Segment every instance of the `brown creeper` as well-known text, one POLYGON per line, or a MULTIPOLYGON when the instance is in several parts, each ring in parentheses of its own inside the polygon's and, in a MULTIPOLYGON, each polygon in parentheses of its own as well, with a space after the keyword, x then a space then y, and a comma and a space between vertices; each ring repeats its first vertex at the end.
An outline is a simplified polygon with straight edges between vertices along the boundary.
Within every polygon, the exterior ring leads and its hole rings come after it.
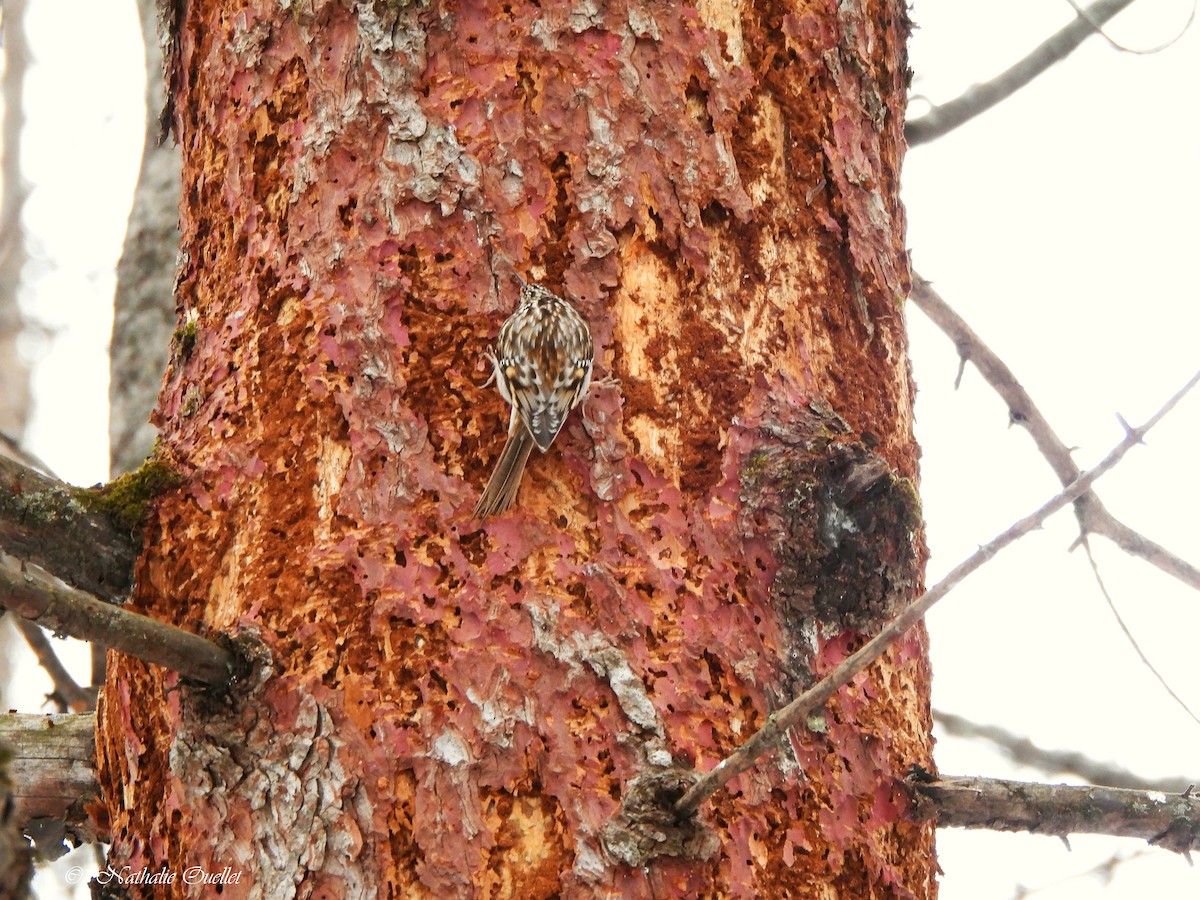
POLYGON ((512 506, 529 454, 535 444, 544 454, 560 431, 569 411, 583 399, 590 385, 593 362, 593 345, 587 324, 571 304, 537 284, 522 284, 519 307, 502 325, 493 352, 488 353, 499 392, 511 407, 508 437, 500 457, 472 515, 477 519, 500 513, 512 506))

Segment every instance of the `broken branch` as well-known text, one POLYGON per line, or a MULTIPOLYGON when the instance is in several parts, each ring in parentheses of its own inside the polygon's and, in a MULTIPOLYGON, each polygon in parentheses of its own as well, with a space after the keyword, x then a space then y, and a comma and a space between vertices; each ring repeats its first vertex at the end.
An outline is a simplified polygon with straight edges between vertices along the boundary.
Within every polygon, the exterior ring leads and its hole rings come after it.
POLYGON ((919 779, 910 780, 911 791, 918 797, 917 809, 936 819, 938 827, 985 828, 991 830, 1055 835, 1065 838, 1074 832, 1141 838, 1153 844, 1185 855, 1196 848, 1200 832, 1200 799, 1187 793, 1171 795, 1162 792, 1091 786, 1050 785, 979 777, 962 777, 923 782, 919 779))

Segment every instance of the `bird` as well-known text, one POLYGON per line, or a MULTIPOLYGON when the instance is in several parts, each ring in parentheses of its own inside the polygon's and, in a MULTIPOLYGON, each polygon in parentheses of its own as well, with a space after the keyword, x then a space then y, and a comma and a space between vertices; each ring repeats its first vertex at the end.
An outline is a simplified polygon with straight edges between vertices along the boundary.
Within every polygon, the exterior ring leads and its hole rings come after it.
POLYGON ((482 520, 511 508, 527 462, 534 445, 545 454, 561 429, 570 410, 583 400, 591 382, 594 353, 590 331, 585 320, 570 303, 539 284, 523 282, 517 310, 502 324, 493 350, 487 353, 499 393, 511 408, 506 444, 473 513, 473 518, 482 520))

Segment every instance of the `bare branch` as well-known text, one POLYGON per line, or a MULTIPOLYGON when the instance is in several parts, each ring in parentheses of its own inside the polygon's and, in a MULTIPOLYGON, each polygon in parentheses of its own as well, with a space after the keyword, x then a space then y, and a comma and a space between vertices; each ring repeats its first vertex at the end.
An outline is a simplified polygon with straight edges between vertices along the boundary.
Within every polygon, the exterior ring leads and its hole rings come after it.
POLYGON ((63 837, 69 837, 73 842, 92 841, 104 836, 104 829, 89 815, 89 808, 96 809, 100 794, 95 768, 95 716, 91 713, 54 715, 0 715, 0 746, 9 752, 5 769, 9 779, 8 793, 11 798, 11 823, 39 838, 39 850, 51 856, 61 846, 63 837))
POLYGON ((990 81, 974 85, 956 99, 935 107, 929 112, 905 125, 905 134, 909 147, 914 147, 942 136, 1001 102, 1028 84, 1054 64, 1066 58, 1090 36, 1097 33, 1097 28, 1133 2, 1133 0, 1098 0, 1083 11, 1070 23, 1040 45, 1026 57, 990 81))
POLYGON ((917 798, 918 813, 936 818, 938 827, 986 828, 990 830, 1027 832, 1065 837, 1075 832, 1141 838, 1159 847, 1185 854, 1196 848, 1200 832, 1200 798, 1188 794, 1168 795, 1158 791, 1140 791, 1094 786, 1051 785, 987 778, 944 778, 926 783, 914 778, 909 784, 917 798))
MULTIPOLYGON (((1189 17, 1181 29, 1172 37, 1156 46, 1143 49, 1136 49, 1120 44, 1102 29, 1102 23, 1092 22, 1096 30, 1113 48, 1121 52, 1137 55, 1153 55, 1161 52, 1172 46, 1184 37, 1194 22, 1197 11, 1197 1, 1193 0, 1189 17)), ((1079 7, 1075 0, 1067 0, 1068 3, 1080 17, 1088 18, 1088 11, 1079 7)))
POLYGON ((45 817, 49 818, 70 819, 77 815, 80 822, 84 821, 82 807, 73 813, 71 808, 98 799, 99 791, 95 770, 95 714, 28 715, 0 713, 0 744, 10 752, 7 768, 13 805, 12 819, 22 826, 32 819, 45 817))
POLYGON ((36 564, 83 591, 106 600, 118 599, 129 591, 136 552, 134 540, 128 532, 117 527, 106 514, 90 510, 84 501, 85 491, 39 473, 0 454, 0 547, 7 553, 36 564))
POLYGON ((18 615, 15 619, 16 626, 22 633, 42 668, 50 678, 54 686, 54 696, 64 706, 73 712, 82 713, 95 708, 95 693, 79 686, 67 671, 40 626, 18 615))
POLYGON ((697 781, 674 806, 680 817, 693 814, 701 803, 738 774, 752 767, 759 757, 776 748, 787 730, 800 724, 810 713, 824 704, 835 692, 883 654, 892 643, 918 621, 955 586, 1003 549, 1044 523, 1051 515, 1079 497, 1100 477, 1113 468, 1128 451, 1200 381, 1200 371, 1141 427, 1129 429, 1124 439, 1095 467, 1082 475, 1056 496, 981 547, 957 566, 940 582, 915 600, 885 626, 878 634, 849 656, 822 680, 769 717, 767 723, 740 747, 697 781))
MULTIPOLYGON (((1102 762, 1076 751, 1050 750, 1037 745, 1028 738, 994 725, 978 723, 961 716, 943 711, 934 710, 935 721, 947 735, 964 738, 986 740, 1016 764, 1039 769, 1049 774, 1073 774, 1093 784, 1135 790, 1175 790, 1165 786, 1168 779, 1153 780, 1144 778, 1114 764, 1102 762)), ((1179 777, 1176 781, 1180 790, 1187 786, 1188 780, 1179 777)))
MULTIPOLYGON (((1025 427, 1063 485, 1071 484, 1081 474, 1066 444, 1058 437, 1036 405, 1008 367, 937 293, 929 282, 915 275, 910 300, 953 341, 962 359, 969 360, 1009 407, 1010 419, 1025 427)), ((1106 537, 1128 554, 1141 558, 1196 590, 1200 590, 1200 570, 1117 520, 1109 513, 1094 492, 1088 491, 1075 502, 1076 514, 1083 532, 1106 537)))
POLYGON ((36 577, 32 573, 15 570, 10 561, 0 561, 0 604, 54 632, 103 643, 111 648, 171 669, 192 680, 211 685, 225 685, 234 671, 235 656, 216 644, 183 630, 100 601, 76 589, 36 577))
POLYGON ((1082 525, 1087 532, 1105 537, 1127 554, 1141 558, 1196 590, 1200 590, 1200 569, 1194 566, 1113 517, 1097 499, 1084 505, 1081 515, 1082 525))
POLYGON ((1054 432, 1030 396, 1007 366, 936 291, 929 281, 914 273, 913 288, 909 299, 953 341, 961 359, 972 363, 1008 406, 1010 421, 1020 424, 1028 430, 1038 449, 1047 460, 1061 483, 1068 484, 1075 480, 1081 471, 1072 458, 1070 449, 1054 432))

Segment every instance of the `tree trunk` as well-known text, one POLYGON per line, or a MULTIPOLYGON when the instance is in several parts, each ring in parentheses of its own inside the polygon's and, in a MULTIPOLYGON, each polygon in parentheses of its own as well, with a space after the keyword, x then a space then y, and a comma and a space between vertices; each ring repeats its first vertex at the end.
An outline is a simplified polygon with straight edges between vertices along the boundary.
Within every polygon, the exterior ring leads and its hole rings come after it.
POLYGON ((0 324, 0 439, 20 444, 30 412, 31 402, 29 368, 19 351, 19 341, 25 322, 18 302, 23 270, 28 257, 25 234, 21 218, 28 192, 21 166, 21 139, 25 122, 24 90, 29 61, 29 47, 25 28, 28 0, 12 0, 3 8, 3 44, 4 66, 0 89, 3 99, 3 116, 0 126, 4 152, 0 161, 0 324))
MULTIPOLYGON (((21 458, 21 443, 31 407, 30 371, 18 350, 24 322, 18 299, 27 253, 21 215, 28 192, 21 169, 20 142, 25 119, 24 96, 25 77, 29 64, 29 50, 25 27, 28 0, 12 0, 3 7, 2 46, 4 66, 0 89, 3 99, 3 115, 0 126, 3 147, 0 162, 0 456, 21 458)), ((0 817, 0 896, 23 896, 28 892, 33 870, 31 849, 18 828, 5 817, 0 817)), ((21 637, 9 618, 0 614, 0 710, 8 710, 13 704, 9 702, 21 637)), ((0 782, 9 783, 9 747, 0 743, 0 782)))
POLYGON ((121 258, 117 270, 113 336, 110 345, 111 369, 109 396, 110 471, 115 475, 136 469, 151 452, 157 433, 149 421, 166 367, 171 336, 175 326, 173 287, 178 246, 178 215, 180 196, 180 153, 170 140, 162 141, 160 117, 165 104, 161 51, 158 36, 156 0, 138 0, 138 11, 143 33, 147 76, 146 101, 146 130, 140 171, 121 258))
MULTIPOLYGON (((157 415, 165 451, 186 479, 151 520, 133 604, 172 623, 259 638, 272 663, 224 700, 172 688, 174 677, 123 657, 111 665, 98 728, 101 777, 113 822, 112 869, 228 874, 223 896, 456 897, 928 897, 935 893, 932 825, 911 822, 901 782, 911 765, 931 766, 925 635, 912 633, 773 756, 737 779, 691 822, 675 823, 666 808, 682 786, 746 739, 781 701, 840 661, 920 586, 923 559, 902 302, 909 286, 898 185, 906 79, 904 3, 880 0, 790 8, 714 2, 686 6, 309 2, 226 4, 197 0, 183 6, 170 82, 184 165, 179 333, 157 415), (519 274, 568 298, 591 324, 599 383, 546 454, 533 454, 514 510, 482 523, 468 518, 505 439, 508 409, 487 380, 484 353, 516 301, 519 274)), ((177 877, 176 894, 204 894, 177 877)))

